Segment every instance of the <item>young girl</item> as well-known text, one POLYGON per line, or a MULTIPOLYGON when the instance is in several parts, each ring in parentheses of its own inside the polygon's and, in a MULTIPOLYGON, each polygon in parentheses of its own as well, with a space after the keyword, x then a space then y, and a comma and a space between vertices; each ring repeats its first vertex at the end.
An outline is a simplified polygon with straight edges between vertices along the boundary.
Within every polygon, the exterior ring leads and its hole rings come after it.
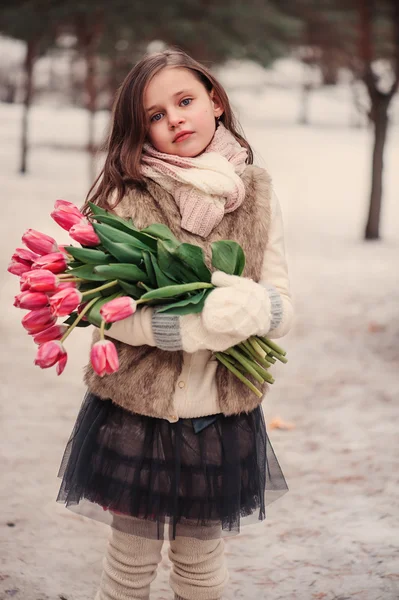
MULTIPOLYGON (((288 490, 287 485, 267 436, 259 398, 217 361, 212 352, 224 350, 256 334, 279 338, 289 331, 293 314, 284 249, 282 215, 267 172, 254 166, 250 145, 239 132, 225 90, 205 67, 180 51, 170 50, 144 57, 127 76, 116 98, 105 166, 89 194, 90 200, 125 218, 131 218, 139 229, 154 223, 165 223, 180 241, 201 245, 211 269, 211 242, 223 239, 237 240, 247 255, 243 278, 213 270, 212 282, 216 287, 207 298, 202 313, 179 316, 157 313, 153 307, 143 306, 133 316, 113 324, 106 334, 116 342, 120 363, 120 371, 100 378, 88 364, 85 375, 88 390, 63 459, 59 474, 63 479, 58 499, 81 513, 112 524, 97 600, 148 599, 165 537, 170 539, 169 556, 173 565, 169 581, 177 599, 194 600, 220 600, 228 578, 224 555, 223 535, 238 532, 244 523, 265 520, 265 506, 288 490)), ((96 329, 92 341, 100 339, 96 329)))

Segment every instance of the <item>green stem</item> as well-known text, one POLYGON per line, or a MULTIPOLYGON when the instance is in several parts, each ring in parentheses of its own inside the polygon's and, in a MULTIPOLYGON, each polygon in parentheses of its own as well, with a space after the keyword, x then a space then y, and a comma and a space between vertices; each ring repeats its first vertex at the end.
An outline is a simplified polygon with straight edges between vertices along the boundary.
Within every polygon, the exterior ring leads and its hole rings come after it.
POLYGON ((103 340, 105 339, 105 324, 106 324, 105 320, 103 320, 101 321, 100 330, 100 339, 103 340))
POLYGON ((114 285, 118 284, 118 280, 114 280, 110 282, 109 282, 98 287, 87 291, 82 293, 83 298, 86 295, 91 294, 95 292, 99 292, 103 290, 107 289, 114 286, 114 285))
POLYGON ((77 277, 72 274, 66 273, 62 273, 57 275, 58 278, 63 280, 64 281, 65 279, 69 279, 77 281, 84 281, 84 279, 82 278, 77 277))
POLYGON ((255 393, 258 398, 262 398, 263 395, 261 391, 251 382, 239 371, 227 360, 225 359, 224 355, 220 353, 216 353, 215 355, 217 359, 237 377, 241 381, 250 389, 255 393))
POLYGON ((258 339, 258 342, 265 351, 267 351, 267 360, 274 364, 276 361, 276 359, 282 362, 282 363, 286 363, 288 362, 287 358, 286 358, 273 349, 267 346, 266 342, 265 344, 261 339, 258 339))
POLYGON ((223 355, 225 359, 226 360, 233 366, 237 369, 244 373, 247 373, 247 370, 231 356, 227 354, 224 352, 222 352, 223 355))
POLYGON ((283 356, 286 356, 286 351, 276 344, 275 342, 264 336, 259 338, 265 342, 269 347, 279 354, 283 356))
POLYGON ((256 337, 252 337, 247 340, 248 343, 252 348, 254 350, 264 359, 265 359, 265 352, 261 347, 258 342, 257 343, 256 337))
POLYGON ((61 339, 60 341, 62 344, 72 331, 77 325, 92 306, 99 298, 100 297, 96 297, 89 302, 80 313, 76 319, 67 330, 61 339))
POLYGON ((248 359, 242 354, 234 348, 229 348, 226 352, 231 355, 246 368, 249 373, 260 383, 263 384, 264 380, 259 374, 248 359))
MULTIPOLYGON (((262 365, 266 369, 270 367, 271 363, 260 355, 257 350, 255 350, 252 346, 250 342, 248 342, 248 344, 244 347, 246 347, 251 356, 251 358, 253 358, 262 365)), ((264 351, 263 354, 264 356, 264 351)))

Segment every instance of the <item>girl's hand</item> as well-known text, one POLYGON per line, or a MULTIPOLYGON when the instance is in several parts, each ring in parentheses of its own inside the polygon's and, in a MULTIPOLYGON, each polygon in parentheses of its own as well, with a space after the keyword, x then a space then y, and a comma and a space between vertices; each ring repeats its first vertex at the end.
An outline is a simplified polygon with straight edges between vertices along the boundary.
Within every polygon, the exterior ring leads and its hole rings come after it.
POLYGON ((268 291, 261 285, 247 278, 227 274, 221 271, 215 271, 212 276, 212 282, 217 288, 210 293, 205 302, 202 317, 203 323, 208 331, 223 334, 236 334, 244 340, 254 335, 265 335, 269 332, 271 324, 271 303, 268 291))

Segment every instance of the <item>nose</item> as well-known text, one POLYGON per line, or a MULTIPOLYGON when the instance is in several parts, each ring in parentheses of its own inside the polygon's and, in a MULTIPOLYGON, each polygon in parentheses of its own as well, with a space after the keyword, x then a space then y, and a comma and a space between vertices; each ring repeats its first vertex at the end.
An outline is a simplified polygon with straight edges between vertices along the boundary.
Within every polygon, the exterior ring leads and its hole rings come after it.
POLYGON ((185 120, 182 114, 177 111, 172 112, 174 113, 169 113, 168 117, 169 127, 173 129, 185 122, 185 120))

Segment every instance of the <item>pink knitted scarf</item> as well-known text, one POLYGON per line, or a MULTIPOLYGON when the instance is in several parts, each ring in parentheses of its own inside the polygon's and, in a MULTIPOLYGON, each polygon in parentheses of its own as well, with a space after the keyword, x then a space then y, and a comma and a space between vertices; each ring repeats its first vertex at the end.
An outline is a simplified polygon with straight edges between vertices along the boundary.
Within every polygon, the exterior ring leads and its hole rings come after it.
POLYGON ((247 151, 223 125, 219 123, 211 142, 201 155, 193 158, 166 154, 159 152, 150 144, 144 144, 142 159, 142 173, 147 177, 157 182, 173 195, 181 215, 181 227, 186 230, 205 238, 209 235, 213 228, 219 224, 225 213, 232 212, 240 206, 245 196, 245 187, 240 176, 244 170, 246 165, 247 151))

